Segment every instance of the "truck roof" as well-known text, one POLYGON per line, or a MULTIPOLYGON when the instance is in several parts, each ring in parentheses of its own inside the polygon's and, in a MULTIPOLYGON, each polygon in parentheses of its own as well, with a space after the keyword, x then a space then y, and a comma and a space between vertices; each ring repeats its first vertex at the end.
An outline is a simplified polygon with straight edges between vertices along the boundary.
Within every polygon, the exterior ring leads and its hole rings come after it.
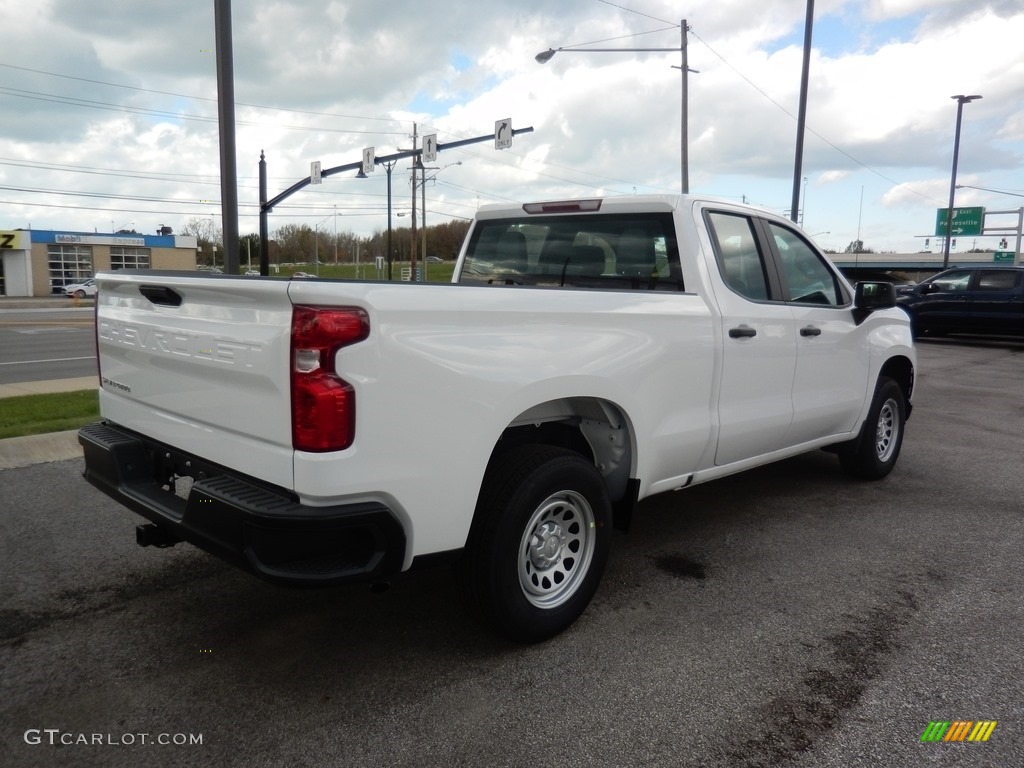
POLYGON ((604 212, 672 212, 687 202, 709 202, 741 207, 764 213, 765 209, 718 197, 701 195, 661 194, 644 195, 596 196, 532 202, 488 204, 481 206, 477 213, 477 219, 494 219, 520 216, 524 213, 537 214, 604 212))

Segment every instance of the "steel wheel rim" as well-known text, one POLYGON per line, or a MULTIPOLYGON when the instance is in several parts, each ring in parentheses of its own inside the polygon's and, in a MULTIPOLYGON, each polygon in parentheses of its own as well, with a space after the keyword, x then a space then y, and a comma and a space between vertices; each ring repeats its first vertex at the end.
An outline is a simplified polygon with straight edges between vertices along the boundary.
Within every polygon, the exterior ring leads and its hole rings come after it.
POLYGON ((596 543, 596 529, 593 509, 585 497, 574 491, 560 491, 550 496, 538 505, 524 529, 518 552, 518 577, 524 596, 535 607, 547 609, 554 608, 564 603, 578 590, 589 569, 596 543))
POLYGON ((884 463, 890 460, 896 448, 899 431, 899 406, 893 398, 888 398, 880 409, 876 429, 876 454, 879 460, 884 463))

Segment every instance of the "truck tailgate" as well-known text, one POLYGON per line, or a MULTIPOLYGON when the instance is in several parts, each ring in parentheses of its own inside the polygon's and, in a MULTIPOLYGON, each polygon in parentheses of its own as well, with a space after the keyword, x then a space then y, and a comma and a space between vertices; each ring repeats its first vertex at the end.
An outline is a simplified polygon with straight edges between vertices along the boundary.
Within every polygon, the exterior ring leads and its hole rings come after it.
POLYGON ((293 486, 289 380, 291 304, 286 281, 133 271, 97 275, 97 340, 101 383, 100 404, 103 418, 129 427, 170 446, 184 445, 201 457, 286 488, 293 486))

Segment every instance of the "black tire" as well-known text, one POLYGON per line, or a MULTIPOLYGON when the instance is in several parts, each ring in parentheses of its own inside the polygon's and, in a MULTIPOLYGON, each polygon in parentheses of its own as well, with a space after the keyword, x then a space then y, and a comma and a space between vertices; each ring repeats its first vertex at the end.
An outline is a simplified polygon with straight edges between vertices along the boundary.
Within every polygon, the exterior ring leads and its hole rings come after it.
POLYGON ((928 327, 920 318, 916 313, 908 312, 910 319, 912 339, 917 340, 923 337, 933 337, 945 335, 940 331, 936 331, 928 327))
POLYGON ((573 450, 544 446, 525 446, 494 457, 485 476, 464 556, 459 569, 462 588, 472 610, 496 632, 514 641, 530 643, 546 640, 567 628, 583 613, 595 593, 607 561, 612 510, 604 480, 594 466, 573 450))
POLYGON ((863 479, 876 480, 886 477, 895 465, 900 452, 905 430, 906 406, 903 391, 894 380, 883 377, 878 382, 868 414, 857 439, 840 447, 838 453, 841 465, 847 473, 863 479))
POLYGON ((76 290, 74 294, 75 298, 81 299, 85 297, 85 293, 83 290, 79 289, 77 290, 76 290))

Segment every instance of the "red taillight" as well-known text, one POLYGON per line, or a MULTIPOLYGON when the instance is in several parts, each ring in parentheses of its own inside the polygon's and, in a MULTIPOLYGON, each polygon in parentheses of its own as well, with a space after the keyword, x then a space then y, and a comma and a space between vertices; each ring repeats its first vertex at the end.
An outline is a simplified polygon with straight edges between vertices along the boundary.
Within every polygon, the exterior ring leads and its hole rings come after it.
POLYGON ((528 214, 576 213, 579 212, 595 212, 601 209, 602 199, 583 199, 579 200, 556 201, 524 204, 522 209, 528 214))
POLYGON ((293 310, 291 336, 291 390, 293 446, 298 451, 325 452, 347 449, 354 441, 355 423, 355 393, 353 387, 338 376, 335 366, 336 353, 343 347, 366 339, 369 333, 369 320, 365 311, 357 308, 295 306, 293 310))

